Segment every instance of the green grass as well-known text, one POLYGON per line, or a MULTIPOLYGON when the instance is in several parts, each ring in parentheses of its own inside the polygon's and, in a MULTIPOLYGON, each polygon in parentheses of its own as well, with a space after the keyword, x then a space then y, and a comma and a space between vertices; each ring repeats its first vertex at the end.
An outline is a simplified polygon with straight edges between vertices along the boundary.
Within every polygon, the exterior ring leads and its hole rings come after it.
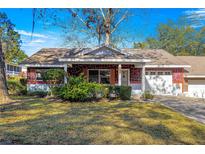
POLYGON ((0 143, 25 144, 205 144, 205 125, 199 123, 193 120, 187 118, 159 104, 119 102, 78 103, 71 103, 61 102, 44 99, 29 97, 16 97, 17 101, 12 104, 4 104, 0 105, 1 114, 0 115, 0 143))

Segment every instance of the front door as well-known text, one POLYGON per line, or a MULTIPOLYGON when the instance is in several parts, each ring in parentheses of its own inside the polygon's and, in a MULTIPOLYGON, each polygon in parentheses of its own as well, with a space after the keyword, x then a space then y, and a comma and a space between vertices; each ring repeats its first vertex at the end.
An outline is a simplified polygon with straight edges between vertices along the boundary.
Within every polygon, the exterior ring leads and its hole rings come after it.
POLYGON ((122 79, 121 77, 122 81, 121 79, 122 82, 121 82, 123 86, 127 86, 128 85, 129 77, 128 79, 129 74, 128 76, 128 70, 126 69, 122 69, 122 79))

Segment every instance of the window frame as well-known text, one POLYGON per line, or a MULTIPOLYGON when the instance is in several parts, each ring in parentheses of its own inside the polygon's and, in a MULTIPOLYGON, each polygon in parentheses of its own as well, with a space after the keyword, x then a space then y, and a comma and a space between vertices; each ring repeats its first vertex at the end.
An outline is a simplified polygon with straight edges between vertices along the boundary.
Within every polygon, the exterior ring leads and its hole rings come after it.
POLYGON ((88 69, 88 77, 87 79, 89 83, 90 81, 89 82, 90 72, 89 71, 92 70, 98 71, 98 82, 96 82, 102 84, 106 85, 110 85, 111 71, 110 69, 88 69), (103 71, 108 71, 109 73, 109 84, 101 83, 101 73, 100 72, 103 71))
POLYGON ((156 71, 150 71, 149 75, 155 75, 156 75, 156 71), (154 73, 155 74, 153 74, 153 73, 154 73))
POLYGON ((166 71, 165 70, 164 75, 172 75, 172 71, 166 71), (165 73, 170 73, 168 74, 165 73))
POLYGON ((164 75, 164 71, 157 71, 157 75, 164 75))

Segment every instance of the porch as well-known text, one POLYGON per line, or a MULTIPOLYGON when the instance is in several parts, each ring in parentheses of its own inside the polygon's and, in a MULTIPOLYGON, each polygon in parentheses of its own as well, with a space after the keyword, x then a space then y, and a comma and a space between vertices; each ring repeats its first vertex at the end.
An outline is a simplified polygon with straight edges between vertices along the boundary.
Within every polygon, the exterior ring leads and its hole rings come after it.
MULTIPOLYGON (((68 76, 77 76, 82 75, 90 82, 95 82, 103 84, 112 85, 132 86, 132 89, 134 93, 138 93, 145 90, 145 69, 143 65, 137 64, 139 65, 129 64, 73 64, 71 65, 66 65, 64 68, 66 72, 67 70, 68 76), (67 68, 65 67, 68 66, 67 68)), ((67 82, 65 77, 65 83, 67 82)))
MULTIPOLYGON (((39 86, 39 88, 44 90, 48 90, 47 84, 43 82, 41 78, 42 74, 45 70, 53 68, 57 68, 64 69, 69 79, 69 76, 78 76, 82 75, 86 78, 88 82, 95 82, 108 85, 114 85, 131 86, 133 94, 139 93, 145 90, 145 69, 143 65, 137 64, 139 65, 129 64, 65 64, 63 65, 54 67, 32 67, 28 68, 28 75, 27 73, 29 87, 34 87, 30 89, 38 89, 39 86)), ((67 83, 67 78, 65 75, 64 79, 64 83, 67 83)))

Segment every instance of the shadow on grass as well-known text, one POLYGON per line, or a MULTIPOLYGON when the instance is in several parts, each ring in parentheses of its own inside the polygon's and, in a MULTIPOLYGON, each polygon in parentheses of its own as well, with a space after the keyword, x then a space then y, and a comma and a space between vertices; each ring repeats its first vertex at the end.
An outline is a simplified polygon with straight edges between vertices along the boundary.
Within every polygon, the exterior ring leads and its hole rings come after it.
MULTIPOLYGON (((0 124, 0 141, 4 143, 19 144, 160 144, 191 144, 179 139, 179 137, 175 135, 174 131, 167 127, 163 122, 171 119, 173 117, 168 114, 157 112, 158 109, 167 109, 158 105, 149 105, 126 103, 83 103, 84 104, 77 103, 69 104, 61 103, 57 103, 40 99, 37 100, 33 99, 17 105, 13 104, 5 107, 2 113, 4 119, 11 117, 10 113, 14 113, 19 111, 24 112, 28 112, 35 110, 43 109, 43 112, 39 112, 37 117, 30 119, 19 119, 18 123, 15 119, 11 123, 0 124), (143 118, 148 118, 148 122, 143 121, 143 118), (157 123, 148 123, 153 120, 157 123)), ((205 128, 197 127, 193 127, 188 129, 190 129, 197 143, 205 143, 204 139, 205 133, 205 128)), ((19 115, 15 117, 18 119, 19 115)))

